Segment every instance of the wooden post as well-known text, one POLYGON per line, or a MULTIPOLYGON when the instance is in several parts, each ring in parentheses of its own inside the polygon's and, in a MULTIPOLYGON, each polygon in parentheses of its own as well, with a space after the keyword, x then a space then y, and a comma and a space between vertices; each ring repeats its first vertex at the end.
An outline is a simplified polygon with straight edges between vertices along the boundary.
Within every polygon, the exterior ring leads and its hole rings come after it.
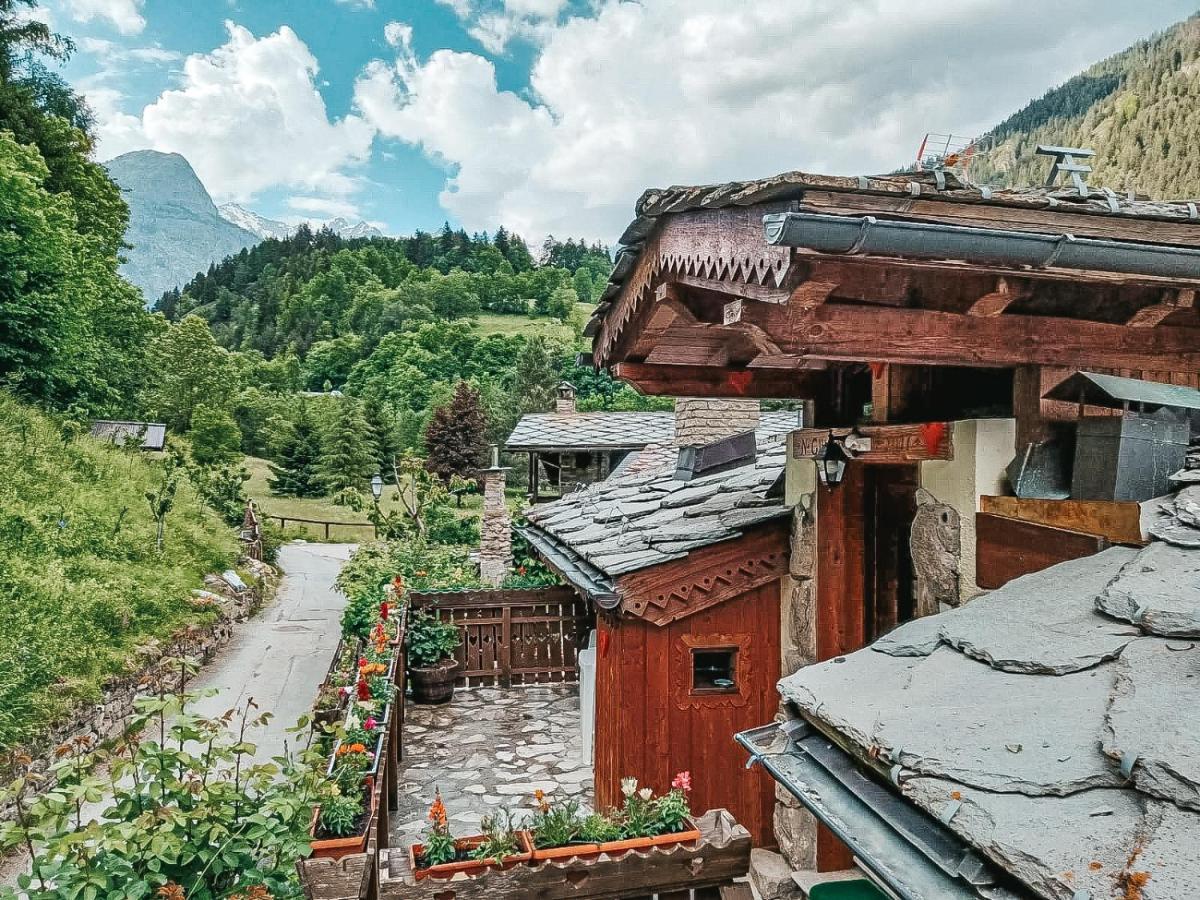
POLYGON ((1013 381, 1013 413, 1016 420, 1016 445, 1014 450, 1020 454, 1029 443, 1037 442, 1045 439, 1047 435, 1047 428, 1042 416, 1042 371, 1040 366, 1019 366, 1014 370, 1013 381))
POLYGON ((508 605, 504 605, 501 612, 500 681, 501 686, 508 687, 512 685, 512 608, 508 605))

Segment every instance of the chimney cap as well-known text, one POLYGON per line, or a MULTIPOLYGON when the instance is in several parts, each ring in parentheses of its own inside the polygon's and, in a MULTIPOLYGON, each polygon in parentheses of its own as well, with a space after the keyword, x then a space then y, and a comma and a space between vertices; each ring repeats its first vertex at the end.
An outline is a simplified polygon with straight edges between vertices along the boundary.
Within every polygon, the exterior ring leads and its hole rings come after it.
POLYGON ((558 382, 556 390, 559 397, 563 399, 570 399, 574 398, 576 391, 576 386, 565 380, 558 382))

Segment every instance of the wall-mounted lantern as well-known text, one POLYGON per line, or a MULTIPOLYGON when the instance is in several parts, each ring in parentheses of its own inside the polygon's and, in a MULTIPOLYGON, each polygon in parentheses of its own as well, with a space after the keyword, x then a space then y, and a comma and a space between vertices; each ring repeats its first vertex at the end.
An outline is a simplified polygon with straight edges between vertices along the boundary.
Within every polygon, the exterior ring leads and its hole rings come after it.
POLYGON ((847 464, 853 458, 853 454, 840 442, 831 436, 821 451, 815 458, 817 469, 818 478, 823 485, 832 488, 842 483, 845 475, 847 464))

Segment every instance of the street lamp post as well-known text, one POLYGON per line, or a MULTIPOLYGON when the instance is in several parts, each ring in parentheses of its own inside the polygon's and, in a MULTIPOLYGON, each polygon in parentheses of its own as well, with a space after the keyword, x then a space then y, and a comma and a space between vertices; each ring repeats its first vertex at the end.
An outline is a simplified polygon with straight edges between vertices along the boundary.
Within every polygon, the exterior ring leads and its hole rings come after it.
POLYGON ((370 484, 370 489, 373 497, 374 505, 374 526, 375 538, 378 539, 379 535, 379 523, 381 515, 380 503, 383 491, 384 483, 380 474, 376 473, 372 478, 370 484))

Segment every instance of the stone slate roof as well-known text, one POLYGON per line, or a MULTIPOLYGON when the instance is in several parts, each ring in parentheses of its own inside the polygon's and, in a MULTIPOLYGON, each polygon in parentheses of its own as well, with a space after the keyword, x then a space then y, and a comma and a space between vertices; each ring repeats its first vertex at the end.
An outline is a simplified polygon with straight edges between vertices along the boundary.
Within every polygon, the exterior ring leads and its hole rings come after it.
POLYGON ((862 651, 803 669, 780 682, 780 692, 825 732, 836 732, 853 754, 892 771, 904 797, 939 820, 1037 896, 1057 900, 1178 900, 1196 896, 1200 877, 1200 550, 1198 487, 1162 504, 1155 533, 1171 536, 1139 550, 1119 547, 1018 579, 956 610, 907 623, 862 651))
POLYGON ((130 439, 142 433, 141 448, 148 450, 163 450, 166 437, 166 424, 129 421, 97 420, 92 423, 90 430, 91 437, 120 446, 130 439))
POLYGON ((600 412, 527 414, 521 418, 505 445, 507 450, 517 452, 536 450, 606 450, 639 449, 652 444, 669 444, 673 438, 675 418, 674 412, 600 412))
MULTIPOLYGON (((701 186, 676 186, 646 190, 635 204, 635 217, 620 238, 613 271, 584 334, 594 336, 633 267, 645 241, 653 232, 660 215, 698 210, 751 205, 799 199, 806 190, 840 191, 885 195, 900 194, 952 202, 1032 209, 1043 209, 1097 216, 1170 221, 1192 221, 1200 228, 1200 212, 1193 201, 1170 202, 1134 198, 1105 189, 1091 188, 1085 199, 1070 185, 1051 188, 997 189, 976 186, 947 171, 940 185, 934 172, 924 171, 869 177, 826 176, 794 171, 767 178, 701 186)), ((1080 232, 1086 232, 1086 220, 1081 219, 1080 232)))
POLYGON ((674 478, 678 452, 674 447, 651 446, 633 455, 607 479, 573 492, 559 501, 531 508, 526 514, 533 534, 582 562, 590 575, 589 584, 607 581, 610 587, 614 578, 686 556, 691 551, 741 536, 749 527, 789 514, 781 499, 766 495, 782 475, 786 460, 786 435, 796 427, 795 414, 764 414, 757 435, 757 459, 739 467, 685 481, 674 478))

